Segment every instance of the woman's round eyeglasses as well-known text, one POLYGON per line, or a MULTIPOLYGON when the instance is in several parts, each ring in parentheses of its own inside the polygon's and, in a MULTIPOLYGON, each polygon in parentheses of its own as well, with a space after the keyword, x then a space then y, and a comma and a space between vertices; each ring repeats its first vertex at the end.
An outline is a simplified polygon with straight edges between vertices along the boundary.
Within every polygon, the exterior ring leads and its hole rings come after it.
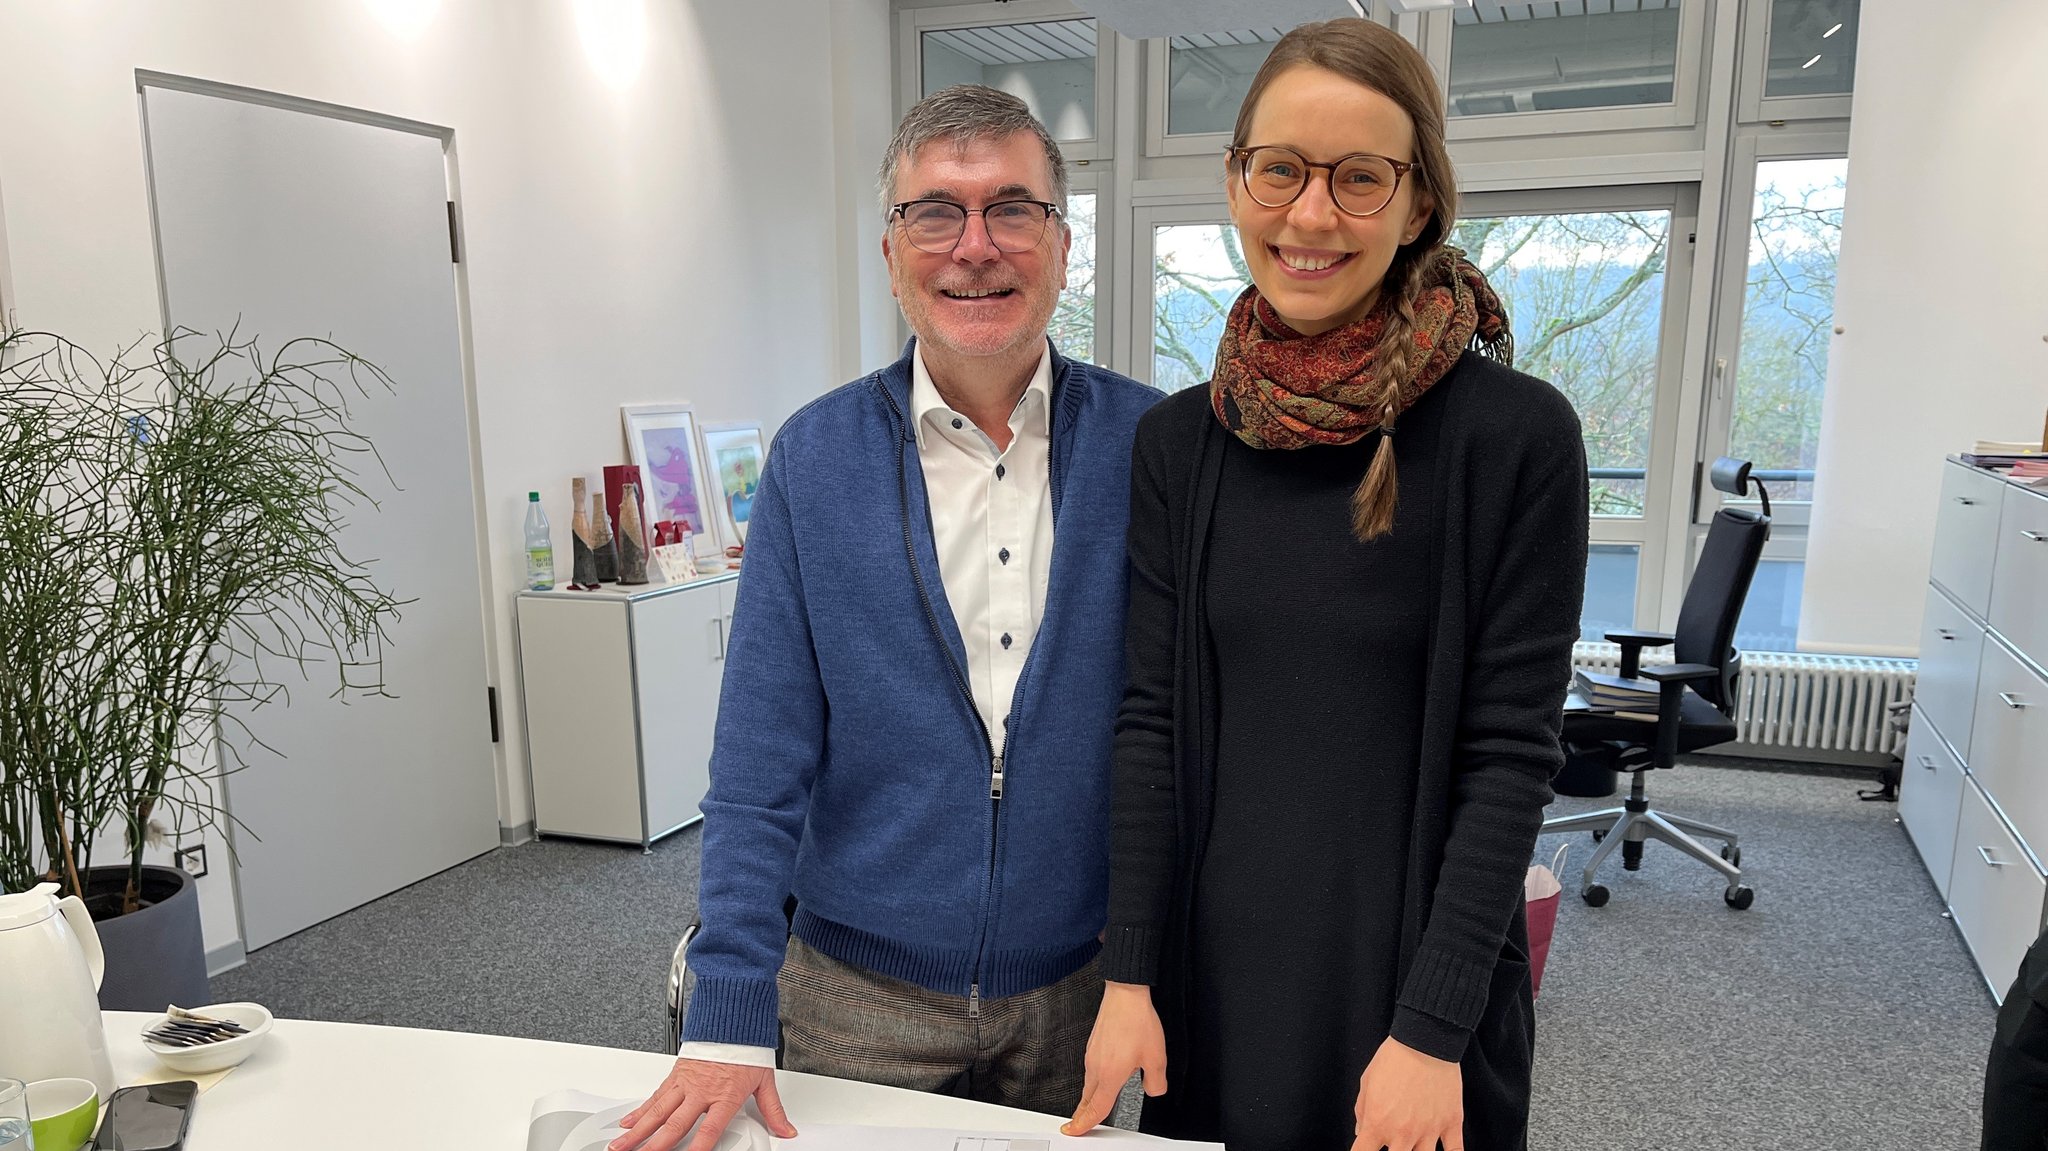
POLYGON ((1279 146, 1267 146, 1250 148, 1233 147, 1225 149, 1230 161, 1237 165, 1246 191, 1256 203, 1269 208, 1287 207, 1302 194, 1314 169, 1325 171, 1331 199, 1339 209, 1352 216, 1369 217, 1383 210, 1392 200, 1404 175, 1420 166, 1369 153, 1354 153, 1331 163, 1311 163, 1293 149, 1279 146))
POLYGON ((891 216, 902 221, 906 237, 913 246, 928 253, 945 254, 953 252, 964 234, 969 215, 981 214, 991 243, 1004 253, 1017 254, 1033 250, 1042 238, 1049 220, 1060 212, 1055 203, 1024 199, 998 201, 975 210, 947 200, 921 199, 892 205, 891 216))

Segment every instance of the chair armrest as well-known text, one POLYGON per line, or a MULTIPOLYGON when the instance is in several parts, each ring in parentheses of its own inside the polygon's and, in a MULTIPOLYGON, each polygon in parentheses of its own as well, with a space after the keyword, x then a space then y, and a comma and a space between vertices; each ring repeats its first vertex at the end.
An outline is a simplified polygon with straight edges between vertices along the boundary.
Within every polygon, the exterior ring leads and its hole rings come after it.
POLYGON ((1660 769, 1674 767, 1681 726, 1683 698, 1689 684, 1695 681, 1711 679, 1721 674, 1721 669, 1705 664, 1688 663, 1669 665, 1643 670, 1640 677, 1660 684, 1660 692, 1656 741, 1653 751, 1653 765, 1660 769))
POLYGON ((1621 647, 1619 674, 1624 678, 1635 678, 1639 673, 1641 651, 1646 647, 1663 647, 1675 643, 1675 636, 1665 633, 1634 630, 1617 630, 1606 633, 1605 638, 1621 647))
POLYGON ((1673 664, 1643 670, 1639 673, 1641 678, 1666 685, 1677 684, 1682 685, 1695 680, 1712 678, 1720 673, 1720 669, 1711 665, 1697 664, 1673 664))

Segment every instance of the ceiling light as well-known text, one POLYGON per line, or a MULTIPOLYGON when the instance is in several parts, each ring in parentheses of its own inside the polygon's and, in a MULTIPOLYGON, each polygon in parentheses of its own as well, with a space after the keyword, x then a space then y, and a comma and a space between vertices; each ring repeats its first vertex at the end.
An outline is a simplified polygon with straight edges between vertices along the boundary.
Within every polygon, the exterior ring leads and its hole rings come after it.
POLYGON ((1844 25, 1841 23, 1837 23, 1822 35, 1824 39, 1832 36, 1841 30, 1844 25))
POLYGON ((1810 68, 1822 58, 1820 54, 1816 54, 1801 66, 1803 70, 1810 68))

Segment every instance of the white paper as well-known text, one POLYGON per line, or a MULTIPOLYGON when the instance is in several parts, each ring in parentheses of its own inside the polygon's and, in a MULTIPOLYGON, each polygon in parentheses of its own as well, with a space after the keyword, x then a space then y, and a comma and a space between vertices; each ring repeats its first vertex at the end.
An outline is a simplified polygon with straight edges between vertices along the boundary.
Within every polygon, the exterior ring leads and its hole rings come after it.
MULTIPOLYGON (((1222 1143, 1155 1140, 1103 1127, 1083 1137, 1043 1134, 965 1131, 957 1128, 908 1128, 847 1125, 808 1124, 794 1116, 801 1134, 796 1139, 775 1139, 751 1113, 737 1116, 716 1145, 717 1151, 1102 1151, 1107 1148, 1177 1148, 1186 1151, 1225 1151, 1222 1143)), ((536 1099, 531 1113, 527 1151, 601 1151, 624 1132, 617 1123, 641 1101, 612 1099, 568 1089, 536 1099)))

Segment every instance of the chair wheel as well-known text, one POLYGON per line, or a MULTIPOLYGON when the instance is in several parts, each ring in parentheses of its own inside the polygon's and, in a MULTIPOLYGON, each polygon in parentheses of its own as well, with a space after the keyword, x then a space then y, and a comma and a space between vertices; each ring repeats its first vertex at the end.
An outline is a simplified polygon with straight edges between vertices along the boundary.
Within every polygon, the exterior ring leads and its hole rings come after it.
POLYGON ((1723 846, 1720 854, 1722 858, 1739 868, 1741 864, 1742 855, 1739 846, 1723 846))
POLYGON ((1724 901, 1732 908, 1738 910, 1747 910, 1753 905, 1755 893, 1753 889, 1745 885, 1740 885, 1724 891, 1724 901))
POLYGON ((1606 829, 1595 829, 1591 831, 1592 840, 1597 843, 1603 841, 1607 834, 1606 829))
POLYGON ((1607 904, 1610 897, 1610 890, 1603 885, 1596 884, 1586 888, 1582 892, 1582 898, 1587 905, 1597 908, 1607 904))

